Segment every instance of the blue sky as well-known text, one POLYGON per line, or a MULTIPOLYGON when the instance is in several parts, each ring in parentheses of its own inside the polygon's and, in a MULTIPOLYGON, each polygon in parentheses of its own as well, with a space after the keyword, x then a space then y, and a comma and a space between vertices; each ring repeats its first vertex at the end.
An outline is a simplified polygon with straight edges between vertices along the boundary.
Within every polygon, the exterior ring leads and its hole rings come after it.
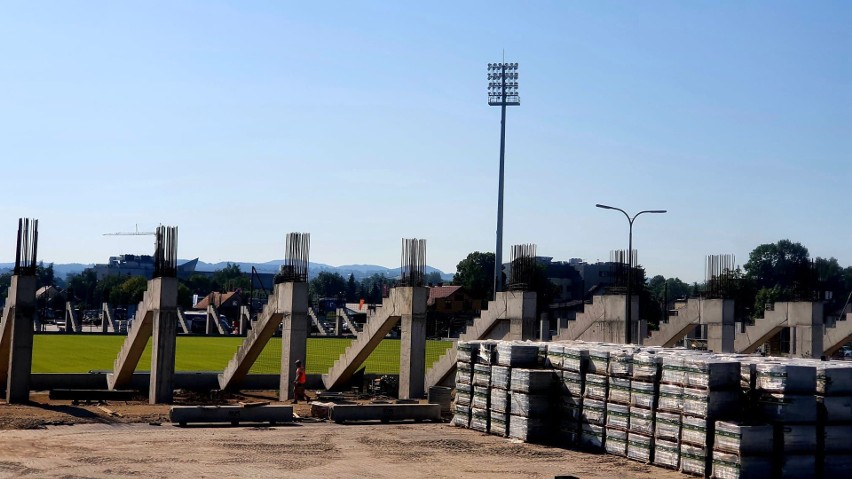
POLYGON ((633 242, 648 273, 701 281, 706 254, 734 253, 741 265, 756 245, 785 238, 804 243, 814 256, 833 257, 852 266, 852 223, 849 219, 852 178, 852 5, 845 2, 256 2, 6 2, 0 8, 0 131, 4 200, 0 206, 0 261, 13 260, 16 218, 26 216, 40 218, 40 258, 57 262, 103 262, 110 254, 151 251, 151 237, 108 237, 101 233, 179 225, 181 257, 206 260, 266 261, 283 257, 286 232, 312 232, 311 260, 331 264, 370 263, 397 266, 401 237, 427 238, 427 262, 448 272, 471 251, 494 251, 500 110, 486 105, 486 63, 502 59, 520 63, 521 106, 508 111, 506 160, 505 245, 536 242, 540 254, 558 258, 608 259, 610 250, 627 248, 627 221, 618 213, 594 208, 599 202, 628 209, 667 209, 670 213, 638 218, 633 242))

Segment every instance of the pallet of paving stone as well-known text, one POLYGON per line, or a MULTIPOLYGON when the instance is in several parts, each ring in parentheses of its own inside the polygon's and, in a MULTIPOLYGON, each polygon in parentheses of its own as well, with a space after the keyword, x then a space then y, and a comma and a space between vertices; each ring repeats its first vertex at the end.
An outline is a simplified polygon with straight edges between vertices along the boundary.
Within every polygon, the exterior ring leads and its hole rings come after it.
POLYGON ((607 371, 610 377, 629 378, 632 376, 633 364, 633 358, 634 354, 633 350, 627 349, 620 349, 610 352, 609 361, 607 371))
POLYGON ((611 350, 610 348, 597 346, 598 347, 590 347, 588 351, 589 356, 587 372, 591 374, 604 375, 608 374, 608 369, 611 350))
POLYGON ((606 402, 599 400, 588 398, 584 400, 582 411, 582 421, 586 423, 603 426, 606 420, 606 402))
POLYGON ((674 413, 681 413, 683 409, 683 387, 678 385, 670 384, 661 384, 659 388, 658 397, 658 403, 657 407, 659 411, 662 411, 674 413))
POLYGON ((508 390, 497 388, 490 388, 490 401, 489 406, 492 411, 504 413, 508 413, 510 405, 509 398, 510 394, 508 390))
POLYGON ((538 366, 539 345, 535 344, 512 342, 500 342, 496 348, 496 364, 502 366, 507 366, 515 368, 534 368, 538 366))
POLYGON ((629 410, 629 406, 625 404, 615 403, 608 403, 606 405, 606 420, 605 424, 607 428, 615 428, 627 430, 629 426, 630 415, 629 410))
POLYGON ((672 441, 655 437, 653 445, 654 451, 652 462, 655 465, 677 470, 680 464, 680 447, 678 441, 672 441))
POLYGON ((684 364, 684 357, 680 355, 670 354, 662 355, 662 363, 660 381, 667 384, 677 385, 682 387, 685 381, 684 364))
POLYGON ((783 454, 788 454, 815 453, 817 450, 817 424, 774 424, 774 434, 777 450, 783 454))
POLYGON ((560 420, 565 420, 571 422, 580 422, 582 419, 582 405, 570 404, 563 403, 560 408, 559 413, 560 420))
POLYGON ((580 422, 560 421, 560 426, 557 432, 557 437, 558 445, 564 447, 571 447, 579 445, 580 427, 580 422))
POLYGON ((473 393, 471 401, 471 407, 479 409, 490 409, 490 400, 491 392, 489 387, 473 386, 473 393))
POLYGON ((567 371, 561 371, 561 392, 563 396, 569 396, 577 398, 582 398, 584 391, 585 380, 583 374, 577 372, 565 370, 567 371))
POLYGON ((503 366, 495 365, 491 367, 490 386, 493 388, 497 388, 506 390, 510 390, 510 381, 512 368, 503 366))
POLYGON ((454 415, 452 420, 452 424, 459 427, 469 428, 470 424, 471 414, 470 407, 456 404, 454 411, 454 415))
POLYGON ((816 423, 817 419, 817 409, 816 396, 810 395, 764 393, 760 395, 757 407, 762 419, 774 423, 816 423))
POLYGON ((580 425, 581 429, 580 430, 579 445, 588 450, 595 451, 599 451, 603 450, 605 441, 605 428, 599 425, 586 423, 585 422, 580 425))
MULTIPOLYGON (((852 454, 852 424, 825 424, 822 428, 822 438, 824 438, 822 448, 826 454, 852 454)), ((818 434, 818 439, 821 437, 818 434)))
POLYGON ((609 377, 603 375, 588 373, 585 378, 585 382, 584 397, 593 399, 606 400, 608 392, 609 377))
POLYGON ((567 371, 571 371, 584 374, 588 371, 589 351, 588 347, 576 344, 568 344, 563 347, 563 369, 567 371))
POLYGON ((540 442, 545 441, 551 438, 555 432, 553 428, 555 425, 549 417, 530 417, 511 415, 509 420, 508 431, 509 429, 508 437, 521 440, 525 442, 540 442))
POLYGON ((472 382, 473 386, 485 387, 489 387, 491 382, 491 371, 492 365, 477 363, 473 365, 473 375, 472 382))
POLYGON ((852 471, 852 454, 826 454, 823 459, 823 463, 822 467, 823 473, 822 477, 827 478, 838 478, 849 477, 850 471, 852 471))
POLYGON ((629 431, 640 434, 654 436, 655 414, 656 414, 654 410, 634 406, 630 406, 630 412, 629 431))
POLYGON ((684 386, 690 388, 709 389, 713 390, 738 389, 740 382, 741 364, 735 361, 725 360, 702 356, 689 358, 684 361, 685 382, 684 386))
POLYGON ((604 443, 605 451, 610 454, 626 457, 627 453, 627 431, 619 428, 605 427, 605 439, 604 443))
POLYGON ((458 341, 456 345, 457 351, 457 362, 475 363, 478 356, 480 344, 478 341, 458 341))
MULTIPOLYGON (((775 476, 782 479, 811 479, 816 477, 817 469, 817 463, 815 454, 785 454, 775 458, 776 469, 775 476)), ((848 477, 848 471, 846 476, 837 476, 840 477, 848 477)))
POLYGON ((473 393, 473 386, 469 384, 456 384, 456 397, 455 401, 457 405, 470 406, 472 401, 473 393))
POLYGON ((481 340, 479 348, 476 363, 491 365, 494 365, 496 361, 496 348, 500 341, 494 340, 481 340))
POLYGON ((553 403, 550 395, 544 394, 530 394, 512 391, 509 396, 509 412, 513 415, 529 417, 536 417, 547 416, 551 414, 553 403))
POLYGON ((471 411, 470 429, 485 433, 489 432, 490 420, 491 412, 487 409, 473 408, 472 406, 471 411))
POLYGON ((852 396, 816 396, 818 407, 824 420, 829 423, 852 422, 852 396))
POLYGON ((735 416, 739 413, 741 405, 741 392, 738 390, 727 390, 721 391, 687 388, 683 388, 682 393, 682 413, 690 415, 708 418, 718 418, 722 419, 735 416))
POLYGON ((761 423, 756 424, 733 421, 716 421, 714 433, 714 450, 736 454, 742 456, 750 456, 771 455, 774 447, 774 433, 772 425, 761 423))
POLYGON ((654 435, 656 439, 662 439, 679 443, 681 432, 681 415, 676 413, 671 413, 660 411, 655 412, 655 418, 654 435))
POLYGON ((729 452, 713 451, 712 458, 712 479, 764 479, 772 476, 773 468, 772 456, 744 456, 729 452))
POLYGON ((852 363, 824 362, 820 362, 817 367, 817 380, 816 393, 825 396, 845 395, 849 396, 852 395, 852 363))
POLYGON ((756 377, 755 386, 756 390, 763 392, 791 394, 814 394, 816 390, 816 367, 812 365, 807 365, 800 363, 787 362, 783 363, 761 363, 756 366, 756 377))
POLYGON ((662 356, 648 351, 642 351, 633 355, 633 359, 632 378, 639 381, 658 382, 660 379, 662 364, 662 356))
POLYGON ((680 447, 680 471, 687 474, 705 476, 708 468, 708 457, 706 448, 681 442, 680 447))
POLYGON ((550 367, 554 369, 562 370, 564 361, 564 351, 565 345, 562 343, 554 342, 547 345, 546 367, 550 367))
POLYGON ((647 464, 652 461, 653 447, 653 437, 649 435, 636 433, 632 431, 628 431, 627 442, 627 458, 647 464))
POLYGON ((538 393, 547 394, 552 392, 557 378, 556 374, 553 370, 541 369, 535 369, 513 368, 510 381, 510 389, 514 391, 533 394, 538 393))
POLYGON ((473 379, 473 367, 472 363, 468 362, 459 361, 456 366, 457 370, 456 375, 456 384, 471 384, 473 379))
POLYGON ((495 435, 503 437, 507 437, 509 431, 508 427, 510 415, 506 412, 499 412, 492 409, 490 412, 489 434, 495 435))
POLYGON ((712 444, 713 422, 705 418, 683 415, 681 418, 681 442, 703 447, 707 448, 712 444))
POLYGON ((608 381, 608 385, 607 402, 617 402, 623 404, 630 404, 631 385, 631 381, 629 378, 615 377, 610 377, 608 381))
POLYGON ((659 384, 655 382, 649 382, 638 380, 631 380, 630 385, 630 405, 633 406, 649 409, 656 409, 659 392, 659 384))

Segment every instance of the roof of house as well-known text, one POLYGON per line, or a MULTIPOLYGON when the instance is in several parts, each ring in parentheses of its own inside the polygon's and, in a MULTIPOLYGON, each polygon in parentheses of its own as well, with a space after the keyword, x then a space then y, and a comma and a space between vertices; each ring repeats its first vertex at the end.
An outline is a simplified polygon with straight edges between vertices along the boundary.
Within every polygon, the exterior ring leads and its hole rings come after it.
POLYGON ((216 292, 212 292, 197 302, 193 309, 202 309, 206 310, 208 306, 212 303, 213 306, 218 308, 223 304, 227 303, 233 299, 240 300, 240 291, 233 291, 224 293, 216 292))
POLYGON ((435 286, 429 288, 429 297, 427 301, 427 305, 433 305, 437 300, 446 298, 452 295, 463 288, 460 286, 435 286))

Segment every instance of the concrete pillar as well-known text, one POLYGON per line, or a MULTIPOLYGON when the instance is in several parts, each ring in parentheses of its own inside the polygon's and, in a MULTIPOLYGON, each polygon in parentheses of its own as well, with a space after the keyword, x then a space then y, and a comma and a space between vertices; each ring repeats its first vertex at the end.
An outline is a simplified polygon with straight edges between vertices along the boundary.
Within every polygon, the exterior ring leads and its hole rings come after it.
POLYGON ((247 327, 250 320, 250 316, 249 311, 247 306, 242 306, 240 310, 239 329, 238 331, 240 336, 245 336, 247 332, 247 327))
POLYGON ((540 322, 539 329, 540 333, 539 337, 541 341, 550 341, 550 321, 548 313, 542 313, 540 318, 540 322))
POLYGON ((428 289, 423 287, 399 287, 395 289, 397 301, 395 305, 401 313, 400 369, 399 386, 399 399, 421 399, 425 394, 424 390, 426 367, 425 361, 426 339, 426 305, 428 297, 428 289))
POLYGON ((11 310, 15 313, 6 319, 12 321, 10 332, 10 354, 7 373, 6 396, 6 403, 25 403, 29 401, 30 378, 31 371, 35 310, 36 280, 35 276, 24 276, 12 275, 7 301, 12 301, 11 310))
POLYGON ((501 304, 505 305, 506 316, 509 320, 509 333, 503 338, 506 340, 536 340, 538 335, 537 333, 536 314, 536 293, 525 291, 507 291, 505 292, 498 292, 495 301, 498 306, 501 304))
POLYGON ((284 401, 293 399, 293 385, 296 370, 295 361, 300 360, 306 366, 306 351, 307 337, 310 330, 310 319, 308 315, 308 283, 285 282, 275 285, 279 313, 283 313, 282 328, 282 346, 279 400, 284 401))
MULTIPOLYGON (((824 351, 823 344, 824 327, 823 318, 823 304, 819 302, 790 302, 783 306, 787 308, 788 323, 791 329, 791 343, 790 348, 792 356, 807 358, 820 358, 824 351)), ((776 309, 780 305, 776 303, 776 309)))
POLYGON ((151 370, 149 389, 149 404, 171 403, 173 398, 177 326, 177 279, 165 277, 149 280, 148 290, 153 306, 153 326, 152 335, 151 370))
POLYGON ((709 351, 728 353, 734 352, 734 344, 736 332, 735 327, 735 305, 734 300, 726 299, 706 299, 701 301, 701 306, 700 321, 707 326, 707 347, 709 351))
POLYGON ((336 314, 335 319, 335 328, 334 332, 335 336, 340 336, 341 334, 343 320, 341 316, 336 314))

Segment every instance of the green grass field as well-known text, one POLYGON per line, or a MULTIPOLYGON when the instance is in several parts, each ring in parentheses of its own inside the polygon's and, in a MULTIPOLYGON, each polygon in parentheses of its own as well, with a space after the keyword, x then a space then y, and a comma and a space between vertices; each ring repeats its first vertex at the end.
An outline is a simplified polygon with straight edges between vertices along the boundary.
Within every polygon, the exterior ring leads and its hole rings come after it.
MULTIPOLYGON (((78 373, 93 370, 110 370, 126 336, 94 335, 53 335, 37 334, 34 338, 34 346, 32 372, 37 373, 78 373)), ((222 371, 238 348, 244 338, 238 337, 224 337, 178 336, 177 341, 176 366, 177 371, 222 371)), ((308 338, 306 364, 308 373, 325 373, 350 343, 352 339, 330 338, 308 338)), ((400 344, 398 340, 384 340, 364 364, 369 373, 399 374, 399 364, 400 344)), ((273 338, 265 348, 252 369, 252 373, 269 373, 276 374, 280 372, 281 338, 273 338)), ((431 366, 453 343, 444 341, 427 341, 426 360, 427 367, 431 366)), ((150 341, 139 364, 139 370, 148 370, 150 363, 150 341)))

